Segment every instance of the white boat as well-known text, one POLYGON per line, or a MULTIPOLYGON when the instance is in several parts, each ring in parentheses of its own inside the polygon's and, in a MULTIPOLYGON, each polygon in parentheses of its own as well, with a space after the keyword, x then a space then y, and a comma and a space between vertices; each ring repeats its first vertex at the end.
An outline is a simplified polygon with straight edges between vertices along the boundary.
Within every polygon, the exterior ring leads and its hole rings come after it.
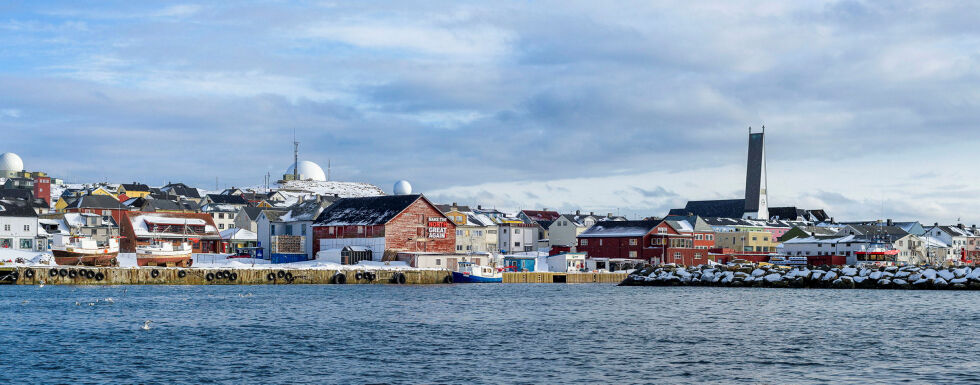
POLYGON ((193 250, 190 244, 186 242, 181 243, 175 247, 173 243, 166 241, 155 241, 149 245, 137 246, 136 248, 137 266, 169 266, 190 267, 191 263, 191 255, 193 250))
POLYGON ((106 245, 99 245, 96 240, 89 237, 77 236, 69 236, 59 234, 54 237, 51 251, 55 258, 55 262, 60 265, 112 266, 118 266, 117 257, 119 250, 119 240, 111 237, 106 245))
POLYGON ((471 262, 459 262, 457 271, 452 273, 453 277, 453 282, 460 283, 502 283, 502 272, 492 267, 478 265, 471 262))

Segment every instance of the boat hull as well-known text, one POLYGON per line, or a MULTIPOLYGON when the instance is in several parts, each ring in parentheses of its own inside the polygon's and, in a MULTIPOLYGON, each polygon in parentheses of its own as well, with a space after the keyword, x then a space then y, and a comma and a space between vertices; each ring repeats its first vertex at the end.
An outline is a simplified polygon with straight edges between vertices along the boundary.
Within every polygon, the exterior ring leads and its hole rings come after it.
POLYGON ((70 266, 118 266, 117 258, 118 252, 89 253, 81 252, 71 252, 63 250, 52 250, 56 264, 70 266))
POLYGON ((453 283, 502 283, 502 277, 485 277, 477 276, 470 274, 465 274, 457 272, 452 272, 453 278, 453 283))
POLYGON ((190 254, 168 255, 141 255, 137 254, 137 266, 154 266, 165 267, 169 266, 184 267, 191 267, 192 259, 190 254))

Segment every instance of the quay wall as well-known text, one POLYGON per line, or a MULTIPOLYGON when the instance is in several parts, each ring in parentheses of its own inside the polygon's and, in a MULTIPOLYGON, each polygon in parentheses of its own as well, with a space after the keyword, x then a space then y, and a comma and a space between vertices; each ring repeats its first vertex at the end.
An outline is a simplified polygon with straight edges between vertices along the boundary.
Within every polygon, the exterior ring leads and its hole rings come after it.
POLYGON ((622 281, 627 277, 626 273, 571 273, 549 272, 505 272, 503 275, 503 283, 618 283, 622 281))
POLYGON ((0 268, 0 284, 36 285, 41 283, 53 285, 249 285, 272 284, 439 284, 450 282, 451 273, 447 270, 385 270, 377 269, 355 270, 293 269, 235 269, 137 268, 61 266, 50 267, 22 267, 0 268))

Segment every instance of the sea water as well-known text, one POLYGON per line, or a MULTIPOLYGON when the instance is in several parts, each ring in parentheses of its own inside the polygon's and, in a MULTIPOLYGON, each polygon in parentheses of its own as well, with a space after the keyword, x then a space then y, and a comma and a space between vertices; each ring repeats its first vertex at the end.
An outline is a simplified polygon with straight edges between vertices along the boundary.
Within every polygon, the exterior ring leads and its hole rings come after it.
POLYGON ((0 383, 487 383, 828 383, 979 383, 980 294, 974 292, 858 290, 820 290, 642 287, 560 284, 475 284, 414 286, 365 285, 34 287, 0 287, 0 383), (151 321, 149 330, 140 329, 146 319, 151 321))

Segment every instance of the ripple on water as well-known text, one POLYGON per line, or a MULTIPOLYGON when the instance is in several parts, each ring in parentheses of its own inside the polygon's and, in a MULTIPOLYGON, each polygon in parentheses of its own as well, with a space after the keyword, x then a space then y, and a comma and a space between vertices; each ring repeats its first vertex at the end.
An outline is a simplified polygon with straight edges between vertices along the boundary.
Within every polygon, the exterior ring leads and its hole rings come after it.
POLYGON ((216 286, 44 287, 5 287, 0 290, 0 363, 0 383, 34 382, 23 379, 51 378, 74 383, 461 383, 648 383, 733 383, 911 382, 973 383, 980 381, 971 355, 980 350, 975 334, 980 331, 978 294, 970 292, 849 291, 700 288, 625 288, 605 285, 304 286, 216 286), (145 319, 154 320, 150 331, 138 330, 145 319))

